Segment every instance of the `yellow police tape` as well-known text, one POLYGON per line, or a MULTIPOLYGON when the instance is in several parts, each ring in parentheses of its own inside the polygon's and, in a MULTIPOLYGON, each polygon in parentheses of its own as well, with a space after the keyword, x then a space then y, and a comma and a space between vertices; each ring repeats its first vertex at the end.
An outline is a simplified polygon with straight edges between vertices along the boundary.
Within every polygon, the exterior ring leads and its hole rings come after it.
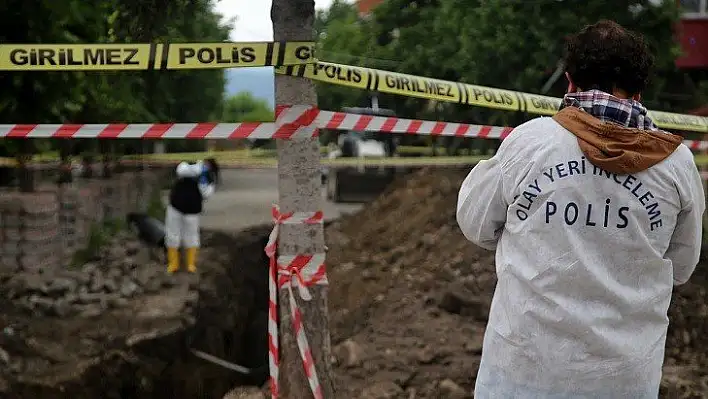
MULTIPOLYGON (((217 43, 96 44, 0 44, 0 71, 43 71, 72 70, 97 71, 120 70, 171 70, 275 66, 277 73, 308 78, 327 83, 380 92, 484 107, 542 115, 553 115, 558 109, 561 99, 552 97, 422 77, 368 68, 317 61, 314 55, 314 42, 244 42, 234 43, 217 43)), ((699 132, 708 132, 708 118, 697 116, 655 111, 650 111, 650 115, 657 125, 665 129, 699 132)))
MULTIPOLYGON (((503 110, 524 112, 539 115, 552 115, 556 113, 561 103, 561 99, 552 97, 435 79, 368 68, 324 62, 317 62, 316 64, 276 67, 275 71, 280 74, 303 77, 326 83, 385 93, 498 109, 503 110)), ((708 118, 691 115, 654 111, 649 111, 649 115, 659 127, 666 129, 699 132, 708 132, 708 118)))
POLYGON ((173 43, 129 44, 0 44, 0 71, 63 71, 152 70, 170 70, 296 65, 316 62, 313 42, 247 42, 235 43, 223 42, 221 43, 173 43))

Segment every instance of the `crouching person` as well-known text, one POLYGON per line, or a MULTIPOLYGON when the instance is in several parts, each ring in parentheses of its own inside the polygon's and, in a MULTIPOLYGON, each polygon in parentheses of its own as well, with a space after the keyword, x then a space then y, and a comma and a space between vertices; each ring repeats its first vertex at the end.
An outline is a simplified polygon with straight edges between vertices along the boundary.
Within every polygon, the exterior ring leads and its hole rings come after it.
POLYGON ((186 162, 180 163, 176 170, 177 178, 170 192, 168 205, 166 210, 165 225, 166 231, 165 244, 167 248, 168 267, 166 272, 173 273, 179 269, 180 262, 179 255, 179 248, 183 246, 186 250, 186 262, 188 271, 192 273, 196 272, 196 263, 197 253, 200 243, 199 217, 203 209, 203 203, 214 191, 217 171, 214 162, 200 162, 191 164, 186 162))

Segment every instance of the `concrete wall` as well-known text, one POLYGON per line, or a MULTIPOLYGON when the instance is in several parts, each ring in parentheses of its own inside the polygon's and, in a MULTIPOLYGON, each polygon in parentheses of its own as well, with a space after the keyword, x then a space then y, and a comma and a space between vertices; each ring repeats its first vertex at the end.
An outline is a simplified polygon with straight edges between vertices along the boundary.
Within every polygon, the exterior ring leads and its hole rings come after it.
POLYGON ((126 214, 133 211, 146 211, 152 194, 160 188, 165 173, 158 170, 134 171, 116 174, 111 179, 78 179, 77 182, 60 186, 54 185, 41 185, 35 193, 22 193, 12 189, 0 189, 0 274, 12 273, 21 270, 42 273, 58 268, 65 267, 76 251, 86 246, 91 226, 113 219, 124 219, 126 214))

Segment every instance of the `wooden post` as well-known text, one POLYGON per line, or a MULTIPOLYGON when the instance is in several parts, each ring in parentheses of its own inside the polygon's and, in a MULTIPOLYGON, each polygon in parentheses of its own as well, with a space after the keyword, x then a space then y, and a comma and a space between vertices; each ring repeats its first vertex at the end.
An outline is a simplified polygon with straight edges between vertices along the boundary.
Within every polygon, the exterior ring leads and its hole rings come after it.
POLYGON ((59 185, 66 184, 73 182, 71 155, 72 140, 67 139, 59 141, 59 149, 60 159, 59 174, 57 182, 59 185))
MULTIPOLYGON (((311 212, 321 210, 323 205, 321 178, 319 142, 318 138, 277 140, 278 162, 279 204, 281 212, 311 212)), ((303 317, 303 325, 309 341, 319 380, 325 399, 334 399, 333 372, 330 362, 331 350, 327 304, 327 286, 315 285, 309 287, 312 296, 312 301, 303 301, 296 295, 303 317)), ((305 399, 313 397, 305 373, 292 326, 287 291, 281 290, 279 297, 280 321, 279 326, 280 348, 280 379, 279 384, 280 396, 284 399, 305 399)), ((275 41, 313 41, 314 0, 273 0, 271 12, 275 41)), ((279 236, 278 255, 316 254, 325 252, 323 226, 319 224, 313 225, 298 224, 290 225, 281 225, 279 236)), ((275 75, 275 104, 288 105, 317 105, 317 99, 313 82, 303 78, 275 75)))
POLYGON ((30 165, 34 148, 33 142, 29 139, 20 139, 19 143, 19 150, 16 157, 19 188, 20 192, 30 193, 35 191, 35 172, 30 165))

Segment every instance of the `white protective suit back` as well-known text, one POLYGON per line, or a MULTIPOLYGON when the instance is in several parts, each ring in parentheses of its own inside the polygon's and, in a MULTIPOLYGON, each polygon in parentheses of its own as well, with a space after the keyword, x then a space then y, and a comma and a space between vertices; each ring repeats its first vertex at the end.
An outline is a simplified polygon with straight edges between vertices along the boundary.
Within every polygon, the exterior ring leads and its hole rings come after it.
POLYGON ((668 321, 667 313, 674 284, 684 284, 694 270, 700 252, 702 215, 705 207, 701 181, 690 150, 682 144, 662 161, 646 170, 623 174, 610 173, 593 165, 579 147, 577 138, 553 119, 544 117, 535 119, 520 126, 504 141, 494 157, 477 165, 466 178, 459 193, 457 219, 463 234, 477 245, 496 251, 497 283, 484 340, 484 347, 475 393, 475 398, 582 398, 615 399, 657 398, 661 374, 668 321))

